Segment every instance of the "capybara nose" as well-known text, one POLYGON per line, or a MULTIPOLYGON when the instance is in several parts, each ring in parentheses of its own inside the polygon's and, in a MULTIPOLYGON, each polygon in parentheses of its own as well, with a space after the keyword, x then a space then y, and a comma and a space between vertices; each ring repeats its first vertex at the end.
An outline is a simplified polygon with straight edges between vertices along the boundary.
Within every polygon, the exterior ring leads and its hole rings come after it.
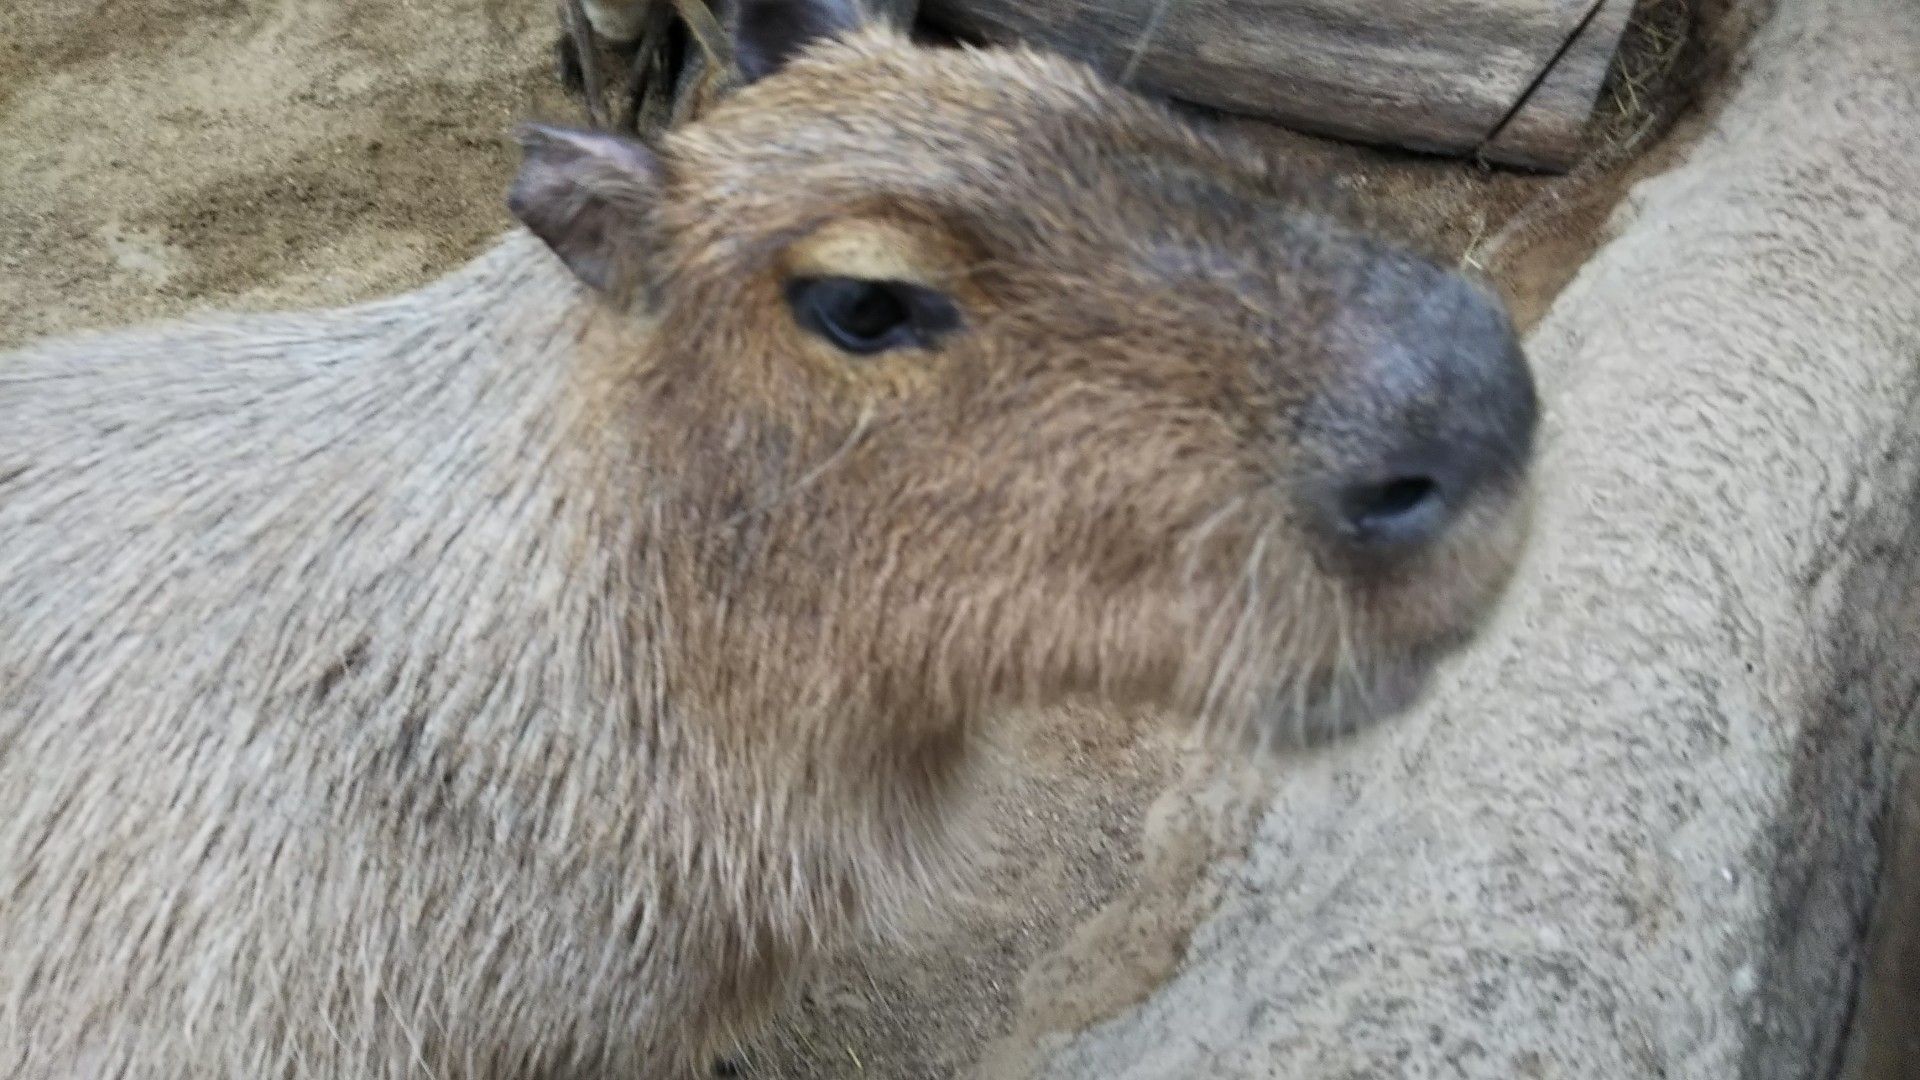
POLYGON ((1301 494, 1310 523, 1339 553, 1379 558, 1408 556, 1431 547, 1456 528, 1475 504, 1512 495, 1529 465, 1539 411, 1534 383, 1509 316, 1498 299, 1461 276, 1432 265, 1408 261, 1391 265, 1368 277, 1340 322, 1338 350, 1345 362, 1306 412, 1300 445, 1308 462, 1301 494))

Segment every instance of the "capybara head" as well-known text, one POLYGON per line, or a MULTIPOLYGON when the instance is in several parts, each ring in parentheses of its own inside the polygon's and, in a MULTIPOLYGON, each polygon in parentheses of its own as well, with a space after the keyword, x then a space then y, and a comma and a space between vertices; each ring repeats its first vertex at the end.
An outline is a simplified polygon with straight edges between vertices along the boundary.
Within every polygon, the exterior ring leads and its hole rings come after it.
POLYGON ((985 710, 1073 698, 1169 708, 1222 728, 1290 742, 1341 730, 1405 706, 1433 662, 1477 627, 1509 576, 1524 534, 1524 486, 1536 419, 1535 391, 1506 313, 1495 297, 1457 274, 1342 222, 1275 163, 1059 58, 1024 50, 927 48, 861 21, 851 0, 793 0, 741 22, 752 82, 655 146, 611 134, 529 127, 514 212, 620 315, 646 327, 644 354, 616 359, 608 422, 632 433, 637 511, 663 523, 646 553, 671 599, 679 698, 721 715, 872 713, 935 735, 985 710))

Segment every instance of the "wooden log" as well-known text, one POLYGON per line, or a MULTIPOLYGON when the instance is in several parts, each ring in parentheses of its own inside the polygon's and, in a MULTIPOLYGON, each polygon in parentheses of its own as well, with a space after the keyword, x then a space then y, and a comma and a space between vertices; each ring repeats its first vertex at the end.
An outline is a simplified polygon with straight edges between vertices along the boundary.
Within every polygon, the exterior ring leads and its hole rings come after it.
POLYGON ((1607 0, 1594 9, 1584 26, 1580 26, 1558 59, 1551 62, 1535 88, 1476 152, 1490 160, 1552 169, 1563 168, 1577 159, 1583 146, 1582 133, 1631 15, 1631 0, 1607 0))
POLYGON ((1336 137, 1548 169, 1565 168, 1578 156, 1583 130, 1630 13, 1633 0, 922 0, 923 19, 967 39, 1035 42, 1087 61, 1139 89, 1336 137))

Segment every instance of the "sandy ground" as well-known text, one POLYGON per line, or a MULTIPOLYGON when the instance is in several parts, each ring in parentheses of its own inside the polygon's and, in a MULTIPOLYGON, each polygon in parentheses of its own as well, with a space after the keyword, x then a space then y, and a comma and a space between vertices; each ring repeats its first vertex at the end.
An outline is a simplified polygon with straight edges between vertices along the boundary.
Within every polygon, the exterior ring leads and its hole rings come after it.
POLYGON ((516 117, 570 114, 549 77, 549 11, 528 0, 14 0, 0 28, 0 339, 9 342, 73 327, 129 323, 203 306, 251 307, 330 304, 408 287, 475 253, 508 224, 500 199, 513 161, 506 135, 516 117))
MULTIPOLYGON (((64 330, 138 322, 198 309, 329 305, 405 289, 475 254, 509 225, 500 200, 514 161, 505 132, 520 117, 575 118, 550 75, 551 11, 538 0, 15 0, 0 24, 0 347, 64 330)), ((1194 804, 1179 777, 1207 766, 1109 716, 1061 713, 1025 725, 993 799, 999 836, 974 896, 890 941, 845 956, 770 1035, 742 1051, 740 1072, 757 1077, 949 1077, 991 1051, 1019 994, 1054 996, 1060 1016, 1092 1020, 1134 1001, 1178 962, 1212 828, 1199 819, 1231 808, 1194 804), (1167 898, 1157 911, 1107 910, 1105 942, 1125 943, 1096 985, 1078 977, 1071 931, 1143 879, 1167 898), (1171 855, 1142 861, 1141 816, 1165 791, 1147 826, 1171 855)), ((1666 107, 1684 100, 1667 81, 1686 20, 1680 0, 1645 3, 1597 127, 1595 157, 1567 178, 1536 177, 1264 134, 1388 209, 1448 255, 1493 274, 1529 324, 1592 248, 1608 211, 1665 129, 1666 107)))

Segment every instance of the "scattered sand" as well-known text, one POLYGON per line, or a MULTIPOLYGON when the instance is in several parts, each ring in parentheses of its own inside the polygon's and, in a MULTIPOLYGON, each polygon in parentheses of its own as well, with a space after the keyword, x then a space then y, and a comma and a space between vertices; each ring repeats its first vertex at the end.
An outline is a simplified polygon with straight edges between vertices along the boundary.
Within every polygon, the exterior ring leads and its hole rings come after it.
MULTIPOLYGON (((505 135, 517 118, 575 116, 551 77, 552 14, 543 0, 12 0, 0 31, 0 347, 54 332, 143 321, 196 309, 332 305, 400 290, 431 278, 487 246, 509 224, 500 199, 514 159, 505 135)), ((1197 768, 1166 744, 1112 718, 1074 712, 1034 720, 994 801, 1001 838, 975 898, 926 922, 901 943, 880 943, 845 958, 767 1038, 743 1051, 743 1073, 763 1077, 942 1077, 993 1053, 1019 995, 1053 1002, 1051 1019, 1064 1026, 1109 1015, 1146 992, 1177 963, 1186 932, 1208 904, 1201 872, 1235 800, 1176 778, 1197 768), (1143 845, 1140 821, 1155 797, 1170 790, 1154 811, 1143 845)), ((1669 105, 1684 99, 1665 83, 1686 13, 1684 0, 1647 0, 1608 98, 1597 158, 1565 179, 1522 175, 1448 161, 1356 150, 1269 132, 1267 136, 1397 213, 1440 249, 1495 275, 1529 324, 1584 258, 1634 168, 1626 163, 1664 131, 1669 105)))
POLYGON ((131 323, 206 305, 255 308, 338 303, 411 286, 474 254, 508 225, 501 198, 513 157, 505 135, 516 117, 567 113, 549 76, 547 10, 533 0, 267 0, 11 0, 0 41, 0 344, 76 327, 131 323))

